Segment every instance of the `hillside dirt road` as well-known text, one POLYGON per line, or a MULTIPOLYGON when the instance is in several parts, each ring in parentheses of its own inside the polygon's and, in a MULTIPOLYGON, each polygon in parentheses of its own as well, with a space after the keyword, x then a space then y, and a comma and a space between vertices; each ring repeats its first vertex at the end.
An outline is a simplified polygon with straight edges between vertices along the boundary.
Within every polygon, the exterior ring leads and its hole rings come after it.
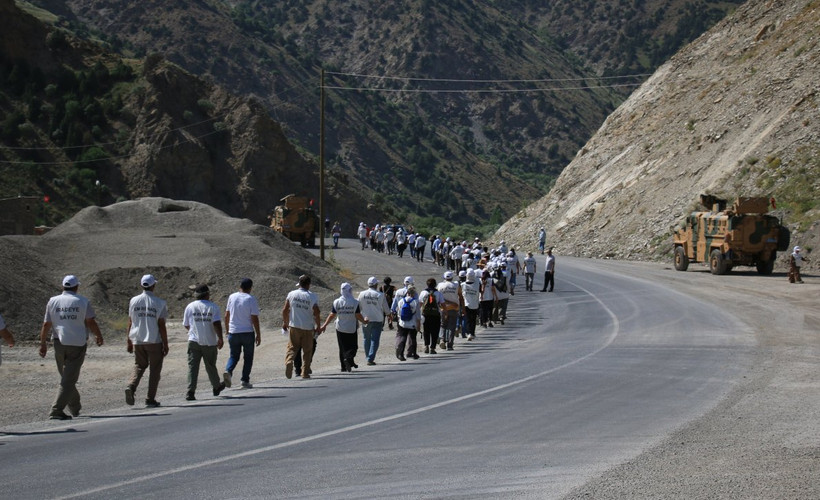
MULTIPOLYGON (((672 434, 664 443, 614 468, 573 492, 569 498, 820 498, 820 483, 815 478, 820 465, 820 315, 817 307, 820 296, 820 277, 806 276, 804 285, 790 285, 782 274, 762 278, 753 271, 734 272, 726 276, 714 276, 699 266, 692 266, 688 272, 675 272, 669 264, 611 261, 577 260, 597 269, 647 279, 724 306, 753 329, 758 347, 755 362, 738 386, 716 408, 672 434)), ((38 357, 36 345, 22 344, 3 351, 0 423, 6 431, 43 426, 58 380, 51 351, 44 360, 38 357)), ((122 390, 133 365, 120 335, 107 337, 105 347, 91 347, 78 386, 83 398, 84 414, 92 415, 124 406, 122 390)), ((408 273, 420 283, 428 277, 440 278, 440 267, 360 250, 355 240, 342 240, 341 250, 327 249, 327 256, 353 284, 357 293, 371 274, 381 278, 389 274, 398 285, 408 273)), ((263 343, 256 356, 253 375, 255 381, 283 378, 284 338, 279 333, 281 303, 263 305, 263 343)), ((169 404, 182 400, 185 390, 185 337, 179 323, 171 324, 171 353, 166 360, 158 399, 169 404)), ((315 371, 339 370, 335 339, 329 336, 320 338, 315 371)), ((559 254, 556 287, 560 287, 562 258, 559 254)), ((228 353, 222 350, 218 364, 222 366, 228 353)), ((391 349, 382 349, 380 356, 389 356, 391 349)), ((145 396, 141 386, 137 401, 145 396)))

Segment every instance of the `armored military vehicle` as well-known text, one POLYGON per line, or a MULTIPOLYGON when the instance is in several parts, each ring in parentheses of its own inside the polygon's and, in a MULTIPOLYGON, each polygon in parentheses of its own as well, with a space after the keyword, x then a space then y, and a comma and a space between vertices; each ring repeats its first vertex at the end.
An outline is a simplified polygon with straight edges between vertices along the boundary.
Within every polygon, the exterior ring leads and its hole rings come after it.
POLYGON ((710 195, 701 195, 701 203, 708 211, 693 211, 675 232, 673 237, 675 270, 686 271, 690 262, 708 262, 710 270, 713 274, 720 275, 727 273, 735 266, 756 266, 758 273, 768 275, 772 273, 777 251, 785 251, 789 248, 790 236, 789 230, 775 217, 768 214, 770 200, 764 197, 745 197, 737 198, 729 209, 725 209, 727 201, 710 195))
POLYGON ((291 194, 279 200, 284 204, 275 207, 268 217, 271 222, 269 226, 291 240, 300 242, 303 247, 315 247, 316 234, 319 229, 319 218, 308 198, 291 194))

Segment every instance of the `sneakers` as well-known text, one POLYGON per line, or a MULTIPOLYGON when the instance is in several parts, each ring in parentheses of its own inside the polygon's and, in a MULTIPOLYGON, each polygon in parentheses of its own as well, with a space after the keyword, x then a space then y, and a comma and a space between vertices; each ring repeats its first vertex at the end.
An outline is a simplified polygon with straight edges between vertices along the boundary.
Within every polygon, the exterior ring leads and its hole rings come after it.
POLYGON ((72 416, 75 417, 79 417, 80 415, 80 407, 74 408, 69 407, 69 411, 72 416))
POLYGON ((424 354, 425 352, 426 354, 430 353, 430 351, 429 346, 425 346, 424 350, 424 354))
POLYGON ((437 351, 434 349, 430 349, 429 354, 437 354, 437 351))
POLYGON ((308 373, 304 373, 302 376, 302 379, 310 379, 311 377, 308 373))
POLYGON ((127 405, 132 406, 135 404, 134 389, 128 386, 125 390, 125 400, 127 405))
POLYGON ((440 343, 440 347, 442 350, 446 349, 446 343, 445 341, 441 341, 440 343))
POLYGON ((52 420, 70 420, 73 418, 63 412, 59 412, 61 413, 54 413, 50 414, 49 419, 52 420))
POLYGON ((221 392, 225 389, 226 386, 224 382, 222 383, 220 383, 220 385, 213 389, 213 395, 215 396, 219 396, 221 392))
POLYGON ((252 384, 249 382, 243 382, 245 381, 241 382, 241 387, 244 389, 249 389, 253 388, 253 384, 252 384))
POLYGON ((146 408, 156 408, 161 406, 159 402, 154 399, 147 399, 146 398, 145 403, 146 408))
POLYGON ((225 386, 225 387, 230 388, 232 385, 232 378, 231 373, 227 371, 223 373, 223 382, 225 386))
POLYGON ((469 341, 471 341, 475 339, 475 335, 471 334, 467 337, 468 342, 469 341))
POLYGON ((367 365, 370 366, 374 366, 377 364, 373 361, 367 361, 367 365))
POLYGON ((291 361, 286 363, 285 371, 285 375, 287 379, 291 379, 293 374, 293 362, 291 361))
POLYGON ((196 400, 195 395, 193 392, 188 392, 186 395, 185 399, 188 401, 194 401, 196 400))

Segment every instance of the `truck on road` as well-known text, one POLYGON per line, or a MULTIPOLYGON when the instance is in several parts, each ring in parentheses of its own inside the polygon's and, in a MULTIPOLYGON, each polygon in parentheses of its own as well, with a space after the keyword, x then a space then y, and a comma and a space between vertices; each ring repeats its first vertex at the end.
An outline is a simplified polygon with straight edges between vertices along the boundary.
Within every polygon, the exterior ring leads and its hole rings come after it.
POLYGON ((764 197, 740 197, 727 209, 725 200, 709 195, 701 195, 701 203, 708 211, 693 211, 673 234, 675 270, 686 271, 690 262, 707 262, 712 273, 718 275, 726 274, 736 266, 754 266, 761 275, 770 275, 773 270, 777 251, 788 251, 790 240, 790 232, 775 216, 768 215, 770 200, 764 197))
POLYGON ((276 206, 268 218, 271 222, 270 227, 292 241, 298 241, 304 247, 315 247, 317 233, 319 229, 319 217, 308 198, 290 194, 281 199, 282 205, 276 206))

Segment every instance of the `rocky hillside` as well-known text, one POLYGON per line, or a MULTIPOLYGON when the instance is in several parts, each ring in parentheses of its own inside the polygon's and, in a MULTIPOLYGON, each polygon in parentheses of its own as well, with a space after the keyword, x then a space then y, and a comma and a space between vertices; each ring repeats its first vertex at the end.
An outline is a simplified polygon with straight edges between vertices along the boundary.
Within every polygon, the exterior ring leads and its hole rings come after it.
POLYGON ((671 260, 671 230, 687 212, 696 208, 699 193, 712 193, 728 199, 739 195, 776 197, 777 211, 795 233, 792 240, 810 249, 820 242, 818 191, 820 180, 820 83, 820 1, 752 0, 684 49, 663 66, 605 121, 596 134, 577 154, 548 195, 523 210, 502 226, 497 235, 527 248, 532 247, 539 227, 546 227, 549 245, 554 245, 559 253, 595 257, 671 260))
MULTIPOLYGON (((331 189, 345 186, 365 195, 375 208, 404 220, 410 215, 433 215, 462 223, 486 220, 499 211, 505 217, 542 195, 581 145, 642 78, 600 79, 601 74, 645 73, 729 10, 733 1, 649 0, 637 2, 549 2, 513 1, 501 6, 495 2, 457 0, 392 2, 313 0, 279 2, 207 0, 172 4, 156 1, 126 2, 122 0, 31 0, 61 16, 59 23, 91 38, 97 37, 128 54, 158 53, 196 75, 205 75, 239 95, 256 95, 299 147, 315 156, 318 152, 320 67, 328 70, 326 155, 331 189), (584 47, 587 37, 594 50, 584 47)), ((334 214, 346 212, 333 204, 342 198, 331 192, 329 207, 334 214)))
MULTIPOLYGON (((224 88, 187 72, 156 54, 140 60, 127 59, 43 21, 50 14, 29 7, 25 13, 10 0, 0 0, 0 27, 5 35, 0 42, 0 129, 0 198, 21 195, 49 196, 40 223, 55 224, 88 204, 104 205, 120 199, 162 195, 207 203, 232 215, 265 224, 267 215, 283 196, 294 192, 316 197, 318 190, 318 167, 304 158, 286 138, 282 130, 256 98, 234 96, 224 88)), ((351 220, 365 216, 367 202, 352 188, 339 181, 333 186, 340 210, 351 220)))

